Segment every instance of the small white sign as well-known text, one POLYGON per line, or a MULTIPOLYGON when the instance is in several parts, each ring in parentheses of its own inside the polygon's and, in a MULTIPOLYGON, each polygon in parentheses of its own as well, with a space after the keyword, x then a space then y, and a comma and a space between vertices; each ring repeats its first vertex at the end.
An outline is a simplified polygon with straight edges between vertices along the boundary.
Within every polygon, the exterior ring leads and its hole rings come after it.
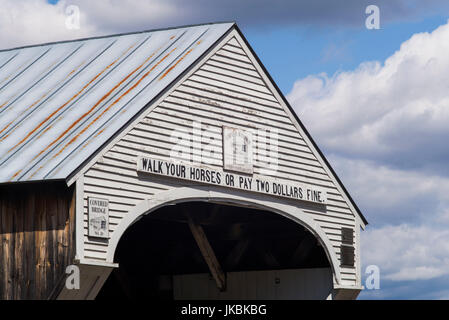
POLYGON ((253 149, 252 151, 253 144, 251 131, 236 128, 232 128, 224 126, 223 129, 223 139, 224 169, 239 172, 251 174, 253 173, 253 149))
POLYGON ((88 205, 89 227, 89 236, 103 238, 108 238, 109 236, 108 229, 109 231, 109 203, 107 199, 94 198, 88 197, 88 205))

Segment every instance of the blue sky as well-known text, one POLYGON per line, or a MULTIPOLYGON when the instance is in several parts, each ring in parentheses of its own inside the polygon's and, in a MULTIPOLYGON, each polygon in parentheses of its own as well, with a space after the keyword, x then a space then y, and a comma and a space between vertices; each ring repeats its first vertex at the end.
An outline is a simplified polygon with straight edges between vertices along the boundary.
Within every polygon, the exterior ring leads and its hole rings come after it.
MULTIPOLYGON (((403 22, 393 22, 383 25, 381 20, 381 30, 367 30, 364 25, 349 27, 342 27, 338 28, 324 27, 317 30, 313 27, 295 26, 281 26, 268 31, 261 31, 256 27, 246 27, 243 31, 248 40, 282 91, 286 94, 291 90, 294 82, 299 78, 303 78, 309 75, 324 72, 331 75, 339 71, 355 69, 360 63, 373 60, 383 61, 397 50, 404 41, 408 39, 415 33, 432 31, 447 21, 448 17, 437 15, 415 21, 403 22)), ((359 14, 366 16, 363 12, 359 14)))
MULTIPOLYGON (((381 30, 369 30, 365 28, 364 20, 367 16, 363 10, 367 6, 360 0, 361 4, 357 6, 358 10, 354 19, 359 23, 343 24, 322 23, 318 24, 302 23, 300 17, 296 22, 294 16, 292 22, 285 24, 273 22, 269 28, 261 27, 261 23, 246 21, 245 17, 239 20, 232 13, 224 17, 215 18, 214 14, 207 13, 201 20, 202 22, 225 21, 236 21, 243 30, 245 35, 278 85, 285 94, 290 91, 294 82, 299 78, 323 72, 330 74, 343 70, 355 69, 362 62, 372 60, 383 61, 395 51, 399 49, 400 44, 418 32, 430 31, 445 23, 448 17, 435 10, 424 11, 422 16, 413 14, 408 21, 400 18, 394 19, 394 12, 389 11, 388 15, 389 21, 384 22, 381 15, 381 30), (277 47, 280 51, 272 49, 277 47), (278 59, 281 54, 282 59, 278 59)), ((377 3, 382 11, 384 1, 368 1, 369 5, 377 3)), ((345 1, 334 1, 343 11, 345 7, 345 1)), ((51 4, 58 4, 59 0, 46 0, 51 4)), ((333 14, 331 7, 328 14, 339 15, 338 10, 333 14)), ((199 23, 195 20, 191 20, 186 23, 199 23)), ((328 1, 324 0, 320 5, 324 6, 328 1)), ((306 0, 297 2, 314 3, 306 0)), ((68 5, 77 1, 68 1, 68 5)), ((196 1, 183 1, 187 3, 196 1)))
POLYGON ((449 2, 442 0, 421 1, 417 0, 280 0, 275 3, 265 0, 230 1, 194 0, 50 1, 4 0, 0 14, 0 43, 3 48, 73 38, 217 21, 236 21, 251 45, 333 166, 370 223, 362 235, 363 272, 366 265, 377 264, 381 273, 381 290, 362 291, 360 299, 449 299, 449 150, 446 143, 449 133, 449 2), (64 29, 65 9, 70 3, 80 7, 81 27, 78 31, 64 29), (365 8, 369 3, 380 7, 380 30, 368 30, 365 26, 365 8))

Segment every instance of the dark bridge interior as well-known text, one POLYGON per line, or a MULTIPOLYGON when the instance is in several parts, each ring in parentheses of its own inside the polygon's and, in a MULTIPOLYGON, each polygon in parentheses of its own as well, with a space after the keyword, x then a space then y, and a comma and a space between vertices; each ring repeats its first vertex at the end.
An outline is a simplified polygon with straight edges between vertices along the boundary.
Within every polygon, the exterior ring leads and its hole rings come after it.
POLYGON ((171 280, 171 276, 177 274, 210 273, 210 269, 191 228, 192 222, 200 228, 204 237, 209 244, 223 273, 235 271, 291 269, 308 268, 321 268, 330 267, 326 254, 313 235, 298 224, 277 214, 251 208, 204 202, 190 202, 181 204, 166 206, 142 218, 128 229, 119 242, 116 252, 115 261, 119 263, 119 268, 113 271, 98 295, 97 299, 119 298, 124 299, 172 299, 173 295, 171 280))

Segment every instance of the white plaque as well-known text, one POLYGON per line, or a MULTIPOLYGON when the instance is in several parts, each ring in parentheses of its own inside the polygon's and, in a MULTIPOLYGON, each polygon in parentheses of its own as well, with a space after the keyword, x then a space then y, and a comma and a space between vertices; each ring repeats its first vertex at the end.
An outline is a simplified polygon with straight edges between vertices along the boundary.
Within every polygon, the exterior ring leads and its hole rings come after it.
POLYGON ((242 129, 232 128, 224 126, 223 129, 223 139, 224 169, 239 172, 251 174, 253 173, 253 149, 252 151, 253 144, 251 131, 242 129))
POLYGON ((109 231, 109 204, 108 200, 104 199, 88 197, 88 202, 89 227, 89 236, 103 238, 108 238, 109 236, 108 229, 109 231))

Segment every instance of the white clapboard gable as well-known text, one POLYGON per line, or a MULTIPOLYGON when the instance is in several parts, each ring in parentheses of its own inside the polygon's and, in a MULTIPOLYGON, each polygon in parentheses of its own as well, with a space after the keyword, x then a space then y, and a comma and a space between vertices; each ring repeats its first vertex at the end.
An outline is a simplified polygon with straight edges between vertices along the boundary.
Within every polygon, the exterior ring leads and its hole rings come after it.
POLYGON ((174 154, 170 152, 180 140, 173 139, 173 132, 190 135, 194 147, 186 143, 185 148, 178 146, 184 161, 186 156, 193 163, 219 169, 223 166, 223 151, 222 133, 223 127, 250 128, 260 133, 253 137, 253 143, 258 153, 253 160, 253 170, 255 174, 269 178, 307 184, 325 190, 327 194, 325 210, 312 204, 301 204, 301 209, 319 225, 331 242, 339 260, 342 235, 341 228, 345 227, 354 230, 355 268, 341 268, 341 284, 351 286, 360 286, 359 234, 366 222, 339 180, 252 51, 238 29, 234 27, 202 57, 197 61, 140 114, 121 131, 77 172, 68 179, 69 184, 76 182, 83 195, 79 203, 84 210, 82 219, 78 219, 78 228, 84 230, 84 237, 79 236, 77 242, 77 255, 86 259, 106 261, 108 241, 88 238, 88 224, 87 199, 92 196, 109 200, 109 234, 113 233, 124 217, 139 203, 163 191, 175 189, 192 183, 175 179, 141 179, 136 170, 138 157, 154 157, 167 160, 174 154), (264 151, 264 132, 277 132, 279 161, 277 169, 267 170, 270 159, 264 151), (199 149, 194 146, 205 133, 211 139, 199 149))

